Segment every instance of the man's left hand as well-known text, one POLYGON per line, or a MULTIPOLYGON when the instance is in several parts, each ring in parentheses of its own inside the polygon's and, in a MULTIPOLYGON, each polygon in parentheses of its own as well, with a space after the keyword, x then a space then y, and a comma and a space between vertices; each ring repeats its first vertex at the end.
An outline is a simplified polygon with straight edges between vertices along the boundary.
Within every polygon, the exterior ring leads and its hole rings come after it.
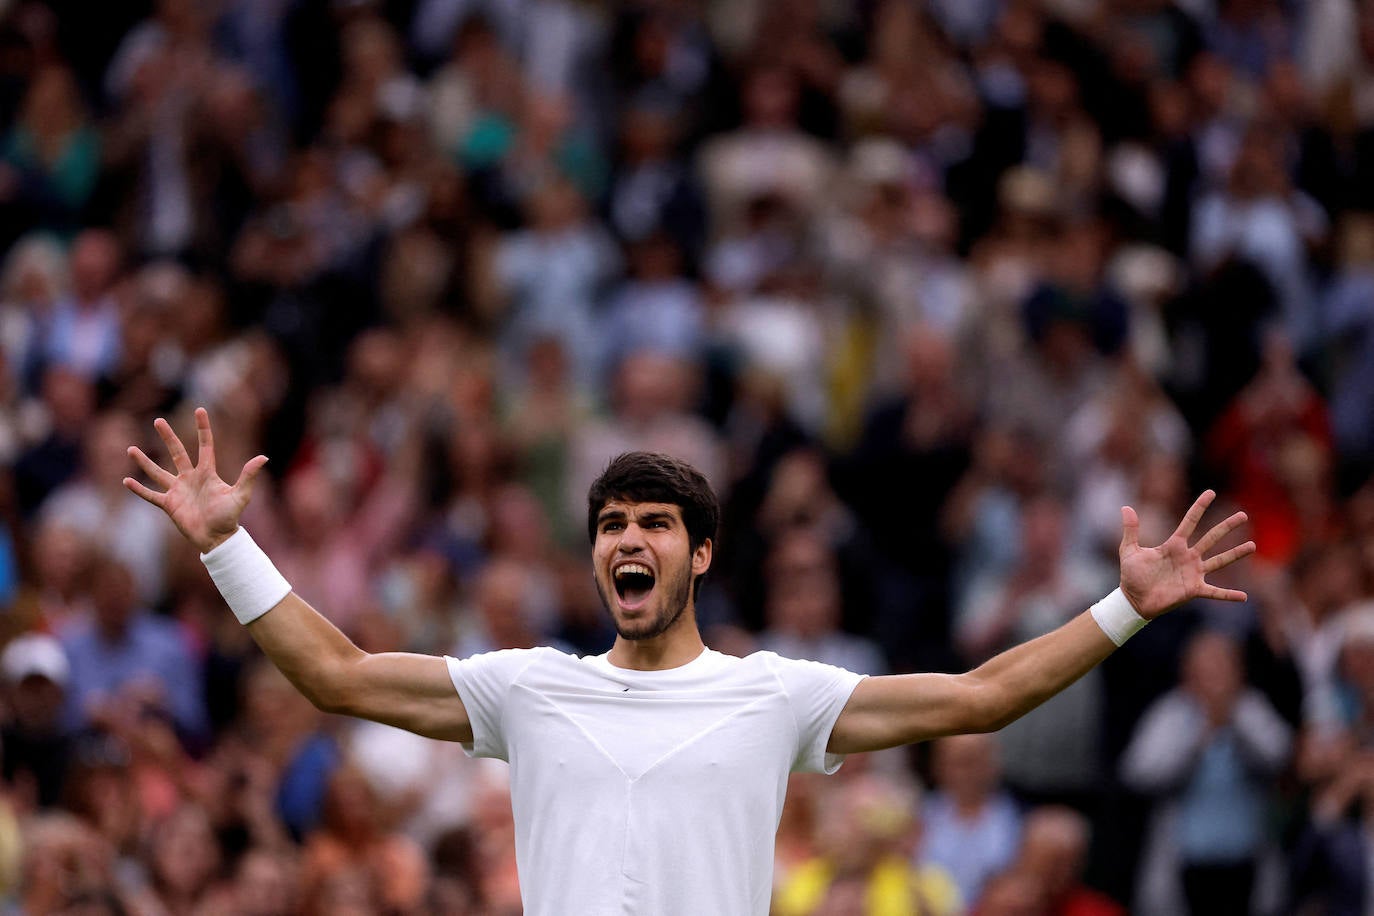
POLYGON ((1164 543, 1152 548, 1141 547, 1138 541, 1139 521, 1136 512, 1130 507, 1122 507, 1123 536, 1120 547, 1121 590, 1139 614, 1146 619, 1152 619, 1191 599, 1204 598, 1238 602, 1247 600, 1246 592, 1216 586, 1206 582, 1206 575, 1224 568, 1254 552, 1257 546, 1251 540, 1211 556, 1206 556, 1222 539, 1247 521, 1245 512, 1237 512, 1207 531, 1191 547, 1188 542, 1204 514, 1215 498, 1215 491, 1207 490, 1201 494, 1184 516, 1176 530, 1164 543))

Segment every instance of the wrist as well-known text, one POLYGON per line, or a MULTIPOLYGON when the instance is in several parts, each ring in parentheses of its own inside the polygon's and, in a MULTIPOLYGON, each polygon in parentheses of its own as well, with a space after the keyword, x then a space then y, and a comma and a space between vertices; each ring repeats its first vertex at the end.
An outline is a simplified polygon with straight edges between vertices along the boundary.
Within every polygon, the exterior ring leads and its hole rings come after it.
POLYGON ((222 538, 211 549, 201 553, 201 559, 220 593, 241 624, 248 624, 265 614, 283 600, 292 591, 289 584, 243 527, 239 527, 231 534, 222 538))
POLYGON ((233 529, 227 532, 221 533, 211 535, 207 541, 198 543, 195 545, 202 556, 211 552, 234 536, 238 531, 242 530, 241 527, 236 525, 233 529))
POLYGON ((1117 588, 1104 598, 1092 606, 1090 612, 1097 624, 1116 646, 1121 646, 1133 635, 1146 625, 1149 621, 1140 614, 1121 589, 1117 588))

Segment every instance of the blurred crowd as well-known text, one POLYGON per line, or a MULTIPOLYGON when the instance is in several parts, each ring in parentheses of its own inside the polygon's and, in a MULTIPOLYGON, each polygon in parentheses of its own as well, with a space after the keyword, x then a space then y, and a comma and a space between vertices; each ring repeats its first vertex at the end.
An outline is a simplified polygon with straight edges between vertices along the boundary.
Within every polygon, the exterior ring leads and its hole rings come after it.
POLYGON ((1190 605, 1153 624, 1066 693, 1002 732, 852 759, 836 778, 796 779, 778 836, 777 914, 1366 914, 1374 908, 1374 11, 1369 0, 859 0, 1 0, 0 12, 0 908, 7 914, 518 914, 506 771, 391 728, 322 716, 262 659, 169 522, 122 488, 130 443, 162 455, 150 421, 164 415, 185 435, 193 406, 209 408, 226 477, 257 452, 272 458, 244 522, 298 591, 366 649, 458 654, 542 644, 601 654, 612 640, 588 567, 584 490, 610 457, 631 448, 673 452, 703 469, 723 498, 726 517, 698 610, 709 645, 736 654, 763 648, 873 673, 965 669, 1076 614, 1114 587, 1121 504, 1138 509, 1144 544, 1163 540, 1201 487, 1217 489, 1216 517, 1244 507, 1259 554, 1219 577, 1250 594, 1244 606, 1190 605))

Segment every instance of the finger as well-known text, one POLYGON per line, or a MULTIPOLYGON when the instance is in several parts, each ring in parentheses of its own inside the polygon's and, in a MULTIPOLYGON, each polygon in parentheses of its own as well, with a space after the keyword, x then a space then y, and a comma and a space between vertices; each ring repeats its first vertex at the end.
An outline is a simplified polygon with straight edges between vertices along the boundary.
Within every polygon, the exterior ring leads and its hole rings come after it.
POLYGON ((1209 585, 1205 585, 1200 594, 1200 597, 1226 601, 1241 602, 1248 600, 1248 596, 1246 592, 1233 589, 1225 589, 1209 585))
POLYGON ((167 448, 175 468, 180 473, 192 470, 193 466, 186 450, 182 443, 166 420, 160 417, 154 421, 154 426, 167 448))
POLYGON ((1243 512, 1237 512, 1222 522, 1213 527, 1202 536, 1194 547, 1198 552, 1204 555, 1229 534, 1248 520, 1248 516, 1243 512))
POLYGON ((216 471, 213 438, 207 410, 198 407, 195 411, 195 418, 198 440, 198 454, 197 465, 212 473, 216 471))
POLYGON ((257 455, 245 464, 233 487, 234 491, 239 491, 245 504, 251 496, 254 482, 262 468, 268 463, 268 458, 263 455, 257 455))
POLYGON ((1255 552, 1256 546, 1253 541, 1248 541, 1204 561, 1204 572, 1209 573, 1223 568, 1255 552))
POLYGON ((165 494, 156 492, 133 478, 125 477, 122 481, 124 486, 136 495, 160 509, 164 508, 165 494))
POLYGON ((1123 534, 1118 554, 1123 558, 1128 554, 1138 549, 1139 520, 1137 514, 1133 508, 1128 506, 1123 506, 1121 510, 1123 534))
POLYGON ((1213 490, 1208 489, 1201 494, 1186 513, 1174 533, 1174 537, 1182 537, 1185 541, 1191 537, 1199 522, 1214 499, 1216 494, 1213 490))
POLYGON ((167 471, 148 456, 138 446, 131 446, 128 450, 128 454, 150 479, 164 488, 170 488, 176 481, 176 476, 167 471))

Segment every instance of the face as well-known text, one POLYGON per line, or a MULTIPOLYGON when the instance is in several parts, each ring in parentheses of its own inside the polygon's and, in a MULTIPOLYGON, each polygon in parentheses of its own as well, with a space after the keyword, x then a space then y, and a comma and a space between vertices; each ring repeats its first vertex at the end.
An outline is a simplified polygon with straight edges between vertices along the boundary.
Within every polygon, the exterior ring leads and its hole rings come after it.
POLYGON ((934 747, 933 765, 937 781, 942 789, 961 800, 987 797, 997 786, 999 778, 996 740, 989 735, 979 734, 953 736, 940 740, 934 747))
POLYGON ((598 514, 593 554, 594 573, 599 593, 621 638, 638 641, 655 638, 667 632, 678 622, 692 599, 692 578, 705 572, 710 563, 711 543, 709 539, 693 550, 678 506, 662 503, 631 503, 612 500, 598 514))

